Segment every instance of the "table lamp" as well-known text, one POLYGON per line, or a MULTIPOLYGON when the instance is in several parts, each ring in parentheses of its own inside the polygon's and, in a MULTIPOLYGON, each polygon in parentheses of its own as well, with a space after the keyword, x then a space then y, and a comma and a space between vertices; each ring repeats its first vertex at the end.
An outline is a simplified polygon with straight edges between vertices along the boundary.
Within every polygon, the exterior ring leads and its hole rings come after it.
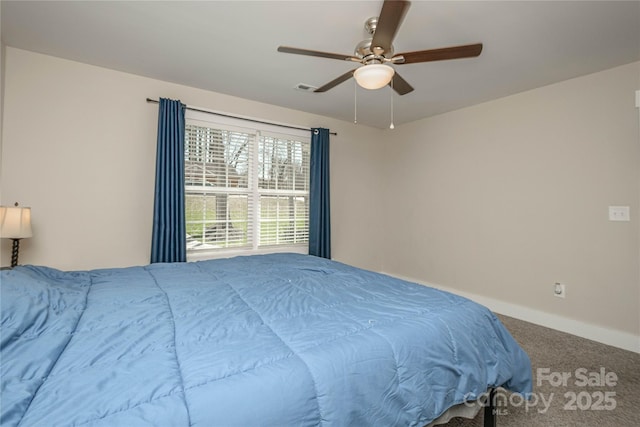
POLYGON ((30 208, 19 207, 17 202, 14 207, 10 207, 0 206, 0 238, 11 238, 13 242, 12 248, 11 267, 15 267, 18 263, 19 245, 20 239, 32 237, 31 220, 31 213, 30 208))

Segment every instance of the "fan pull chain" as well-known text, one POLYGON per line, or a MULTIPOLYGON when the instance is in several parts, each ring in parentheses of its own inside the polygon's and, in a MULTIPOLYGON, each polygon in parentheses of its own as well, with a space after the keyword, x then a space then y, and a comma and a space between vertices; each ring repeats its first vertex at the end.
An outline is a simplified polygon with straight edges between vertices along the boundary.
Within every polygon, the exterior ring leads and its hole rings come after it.
POLYGON ((395 127, 393 121, 394 123, 394 113, 393 94, 394 91, 393 86, 393 79, 391 79, 391 89, 390 94, 391 118, 391 122, 389 128, 393 130, 395 127))
POLYGON ((356 81, 354 78, 354 124, 357 124, 357 86, 358 86, 356 81))

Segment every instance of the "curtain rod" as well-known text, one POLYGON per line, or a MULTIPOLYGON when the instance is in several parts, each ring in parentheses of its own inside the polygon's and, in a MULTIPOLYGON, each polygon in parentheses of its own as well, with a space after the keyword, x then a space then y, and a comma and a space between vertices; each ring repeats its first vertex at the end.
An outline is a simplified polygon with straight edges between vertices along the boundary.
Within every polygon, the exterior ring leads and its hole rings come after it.
MULTIPOLYGON (((253 119, 237 116, 205 110, 192 107, 188 106, 184 107, 189 110, 201 112, 220 116, 248 121, 256 123, 271 125, 285 128, 311 131, 311 128, 306 128, 287 125, 253 119)), ((154 103, 159 104, 159 101, 151 98, 146 98, 147 103, 154 103)), ((336 135, 337 137, 337 132, 330 132, 331 135, 336 135)))

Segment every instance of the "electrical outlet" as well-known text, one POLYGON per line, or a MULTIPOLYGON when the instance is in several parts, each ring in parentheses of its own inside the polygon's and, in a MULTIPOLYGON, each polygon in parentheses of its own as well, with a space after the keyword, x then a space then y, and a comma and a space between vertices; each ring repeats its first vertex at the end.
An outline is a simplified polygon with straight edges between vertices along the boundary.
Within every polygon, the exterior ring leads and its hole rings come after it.
POLYGON ((630 221, 630 206, 609 206, 609 221, 630 221))
POLYGON ((561 298, 565 298, 566 296, 566 289, 565 284, 564 284, 557 282, 554 284, 553 293, 554 291, 554 296, 561 298))

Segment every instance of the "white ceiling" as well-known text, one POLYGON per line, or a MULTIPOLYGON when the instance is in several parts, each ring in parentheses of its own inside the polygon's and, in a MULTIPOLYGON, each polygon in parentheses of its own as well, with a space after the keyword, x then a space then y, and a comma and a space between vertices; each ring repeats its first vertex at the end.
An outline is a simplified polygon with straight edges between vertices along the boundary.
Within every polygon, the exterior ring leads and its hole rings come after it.
MULTIPOLYGON (((363 27, 366 19, 379 13, 383 1, 107 1, 1 1, 2 39, 5 45, 60 57, 344 120, 352 122, 354 114, 354 82, 350 80, 325 93, 309 93, 292 89, 299 83, 319 86, 356 67, 352 62, 280 53, 275 50, 280 45, 351 55, 356 44, 367 36, 363 27)), ((393 66, 416 89, 408 95, 393 97, 396 125, 613 67, 640 60, 640 1, 467 1, 413 1, 394 42, 395 53, 482 42, 485 50, 476 58, 393 66)), ((389 124, 391 90, 387 87, 376 91, 358 89, 358 123, 383 128, 389 124)))

